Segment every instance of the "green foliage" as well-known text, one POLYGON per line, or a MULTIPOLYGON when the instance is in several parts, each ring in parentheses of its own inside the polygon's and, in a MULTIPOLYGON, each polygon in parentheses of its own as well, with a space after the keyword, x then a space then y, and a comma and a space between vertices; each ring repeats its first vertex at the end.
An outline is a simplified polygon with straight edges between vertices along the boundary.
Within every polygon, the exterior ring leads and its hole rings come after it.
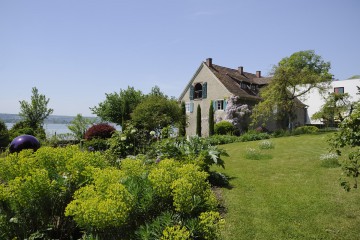
POLYGON ((44 238, 76 235, 79 229, 75 228, 75 223, 69 218, 64 216, 64 211, 66 206, 70 201, 75 191, 92 179, 91 175, 93 168, 103 168, 107 166, 107 161, 98 153, 81 152, 75 145, 71 147, 59 148, 42 147, 34 153, 30 150, 24 150, 17 154, 10 154, 4 158, 0 158, 0 216, 13 223, 4 226, 4 228, 0 225, 0 232, 6 233, 9 239, 16 238, 23 239, 28 238, 36 233, 40 234, 44 234, 44 238))
POLYGON ((296 107, 301 107, 296 99, 305 95, 312 89, 318 89, 321 91, 325 91, 329 86, 333 76, 329 73, 330 67, 330 62, 326 62, 318 55, 316 55, 314 51, 309 50, 307 51, 301 51, 294 53, 289 57, 284 58, 273 68, 272 77, 272 81, 261 92, 262 101, 254 107, 252 114, 252 125, 256 125, 262 122, 266 122, 276 111, 277 119, 281 123, 283 128, 287 126, 289 122, 291 123, 295 117, 294 111, 296 107))
POLYGON ((218 212, 210 211, 208 212, 204 212, 200 214, 199 219, 200 219, 199 226, 203 235, 202 234, 203 239, 219 239, 221 231, 224 226, 225 223, 218 212))
POLYGON ((0 119, 0 149, 5 148, 9 145, 10 141, 10 137, 9 132, 4 122, 0 119))
POLYGON ((99 117, 104 121, 112 122, 122 126, 124 128, 125 122, 131 119, 130 115, 142 100, 144 96, 141 91, 136 91, 133 87, 129 87, 125 90, 121 89, 119 93, 113 92, 115 93, 106 94, 106 100, 102 102, 97 106, 90 108, 94 114, 95 114, 99 117))
POLYGON ((149 148, 150 144, 153 140, 149 132, 145 130, 141 129, 140 130, 136 128, 132 125, 128 124, 126 128, 121 132, 115 132, 112 136, 107 142, 109 146, 107 153, 112 159, 116 160, 119 158, 124 158, 130 155, 145 154, 149 148))
POLYGON ((183 240, 190 239, 190 234, 184 226, 176 225, 174 226, 169 226, 164 229, 162 237, 159 239, 164 240, 183 240))
POLYGON ((186 135, 186 130, 187 120, 186 109, 185 102, 181 102, 181 119, 179 123, 179 129, 178 136, 183 137, 186 135))
POLYGON ((232 134, 235 130, 233 124, 227 121, 223 121, 216 123, 214 128, 215 134, 220 135, 232 135, 232 134))
POLYGON ((32 135, 39 139, 40 140, 45 140, 46 138, 46 134, 44 129, 42 126, 38 126, 35 128, 31 127, 27 121, 19 121, 13 125, 9 132, 10 138, 11 139, 13 139, 17 137, 18 136, 26 134, 27 135, 32 135))
POLYGON ((115 128, 107 123, 100 123, 92 126, 86 131, 84 136, 86 140, 90 140, 94 138, 107 139, 111 137, 112 135, 116 130, 115 128))
POLYGON ((360 79, 360 75, 354 75, 348 78, 349 79, 360 79))
POLYGON ((36 129, 42 126, 44 121, 49 115, 53 113, 53 109, 47 107, 48 104, 50 99, 46 99, 46 95, 39 94, 37 87, 33 87, 32 90, 31 102, 30 103, 25 101, 26 100, 20 101, 20 110, 19 114, 22 118, 22 120, 28 123, 31 128, 35 130, 36 129))
POLYGON ((270 137, 270 135, 266 133, 261 133, 260 131, 260 133, 252 131, 250 131, 240 136, 240 141, 244 142, 251 141, 261 140, 265 139, 269 139, 270 137))
POLYGON ((72 120, 68 126, 68 129, 72 132, 74 136, 77 140, 81 140, 85 138, 84 137, 85 133, 89 126, 89 125, 93 123, 94 122, 87 118, 84 118, 81 114, 77 114, 75 118, 72 120))
POLYGON ((106 170, 94 172, 94 184, 85 186, 76 191, 74 195, 74 200, 70 202, 66 208, 65 213, 66 216, 73 216, 74 220, 82 227, 87 230, 98 229, 105 229, 111 227, 119 227, 125 224, 127 221, 133 206, 133 197, 120 181, 122 174, 121 170, 106 170))
POLYGON ((320 157, 321 162, 321 166, 327 168, 335 168, 340 166, 339 160, 338 162, 339 156, 337 154, 333 153, 328 153, 326 154, 322 154, 320 157))
POLYGON ((312 116, 312 119, 320 120, 324 122, 326 126, 332 127, 336 126, 337 121, 338 122, 342 122, 346 116, 346 114, 351 113, 353 106, 353 105, 350 100, 350 95, 347 93, 330 93, 325 100, 325 101, 324 105, 322 105, 321 109, 312 116))
POLYGON ((319 129, 317 127, 313 126, 300 126, 302 127, 298 127, 294 130, 293 135, 308 134, 313 134, 319 132, 319 129))
POLYGON ((109 147, 108 141, 105 139, 98 138, 94 138, 90 140, 86 140, 82 142, 83 145, 83 149, 90 151, 104 151, 108 149, 109 147))
POLYGON ((213 102, 211 101, 209 109, 209 116, 208 120, 209 128, 209 136, 210 136, 214 135, 215 131, 214 126, 214 115, 213 102))
POLYGON ((167 158, 171 158, 175 159, 179 161, 195 163, 205 171, 209 171, 210 166, 215 165, 219 166, 224 167, 224 162, 221 156, 227 156, 227 152, 215 146, 212 146, 206 139, 195 136, 188 139, 189 140, 179 139, 168 139, 157 142, 154 145, 154 152, 149 153, 150 157, 153 157, 161 159, 167 158))
POLYGON ((168 126, 174 126, 180 121, 182 116, 180 107, 175 100, 170 100, 166 98, 156 95, 147 97, 136 107, 131 115, 132 120, 135 127, 139 129, 143 129, 147 131, 153 131, 160 132, 161 129, 168 126))
POLYGON ((199 103, 197 107, 196 122, 196 135, 200 137, 201 137, 202 128, 201 119, 201 108, 199 103))
POLYGON ((231 135, 214 135, 210 137, 206 140, 212 145, 218 145, 227 144, 235 142, 237 142, 241 141, 240 137, 231 135))
POLYGON ((348 158, 342 163, 343 171, 347 177, 343 179, 341 183, 345 190, 350 191, 351 188, 357 188, 357 180, 360 175, 360 104, 357 103, 354 110, 349 117, 346 118, 339 126, 339 131, 330 141, 331 146, 335 149, 340 156, 341 152, 341 148, 350 147, 348 158))

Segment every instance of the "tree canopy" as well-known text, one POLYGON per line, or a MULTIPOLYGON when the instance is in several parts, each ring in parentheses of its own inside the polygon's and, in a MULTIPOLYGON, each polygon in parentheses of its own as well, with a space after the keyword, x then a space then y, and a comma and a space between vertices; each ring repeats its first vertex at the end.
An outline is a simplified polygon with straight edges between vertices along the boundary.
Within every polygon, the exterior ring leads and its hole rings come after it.
POLYGON ((127 90, 120 89, 119 93, 113 92, 115 93, 106 94, 106 99, 97 106, 89 109, 104 121, 112 122, 117 124, 123 126, 125 122, 131 119, 131 114, 144 97, 143 93, 140 91, 128 86, 127 90))
POLYGON ((261 93, 262 101, 254 107, 252 116, 254 124, 265 121, 276 112, 279 121, 281 119, 284 124, 281 126, 284 127, 294 119, 294 108, 301 103, 297 99, 306 95, 311 89, 317 89, 320 91, 324 91, 328 88, 332 78, 332 74, 330 74, 330 62, 326 62, 312 50, 296 52, 289 57, 283 58, 278 64, 274 66, 271 74, 272 78, 268 86, 262 89, 261 93))
POLYGON ((131 115, 132 120, 136 127, 150 131, 158 131, 165 127, 170 125, 174 125, 181 120, 181 108, 175 100, 170 100, 166 98, 161 96, 153 95, 146 98, 136 107, 131 115))
POLYGON ((50 99, 45 97, 45 95, 39 94, 38 89, 35 87, 32 88, 32 93, 31 100, 30 102, 26 102, 25 100, 20 101, 20 110, 19 114, 26 123, 28 123, 31 128, 36 129, 42 126, 44 121, 49 115, 53 113, 53 109, 47 107, 48 104, 50 99))

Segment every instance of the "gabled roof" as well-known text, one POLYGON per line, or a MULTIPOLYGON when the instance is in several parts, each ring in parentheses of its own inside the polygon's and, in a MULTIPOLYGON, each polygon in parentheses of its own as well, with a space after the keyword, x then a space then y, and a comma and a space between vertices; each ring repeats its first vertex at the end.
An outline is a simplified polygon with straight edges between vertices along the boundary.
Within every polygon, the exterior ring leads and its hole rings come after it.
POLYGON ((261 99, 258 94, 250 89, 245 89, 241 88, 241 82, 246 83, 250 85, 256 85, 260 86, 267 85, 271 78, 265 78, 259 77, 255 74, 244 72, 241 73, 239 70, 235 69, 228 68, 213 64, 209 66, 206 64, 213 73, 218 79, 228 90, 230 92, 234 95, 244 98, 257 100, 261 99))
POLYGON ((241 88, 241 83, 245 83, 249 85, 256 85, 259 87, 266 85, 270 82, 271 78, 265 77, 259 77, 255 74, 250 73, 242 71, 241 72, 237 69, 233 69, 213 64, 211 59, 209 59, 205 62, 202 62, 201 64, 189 82, 180 96, 179 99, 183 98, 183 97, 193 82, 200 71, 204 67, 208 68, 214 75, 223 85, 231 94, 238 96, 244 99, 253 100, 260 100, 261 98, 259 97, 257 92, 255 92, 251 89, 245 89, 241 88), (210 60, 210 62, 207 61, 210 60))

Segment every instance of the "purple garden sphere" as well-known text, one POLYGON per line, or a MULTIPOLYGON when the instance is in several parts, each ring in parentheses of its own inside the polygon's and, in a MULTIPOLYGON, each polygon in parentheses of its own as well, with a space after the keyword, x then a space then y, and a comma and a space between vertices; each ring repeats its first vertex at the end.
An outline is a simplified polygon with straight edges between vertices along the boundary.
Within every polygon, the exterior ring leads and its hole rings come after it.
POLYGON ((22 135, 13 139, 10 145, 10 149, 9 147, 10 153, 19 152, 24 149, 32 149, 35 151, 40 148, 40 143, 38 140, 38 139, 31 135, 22 135))

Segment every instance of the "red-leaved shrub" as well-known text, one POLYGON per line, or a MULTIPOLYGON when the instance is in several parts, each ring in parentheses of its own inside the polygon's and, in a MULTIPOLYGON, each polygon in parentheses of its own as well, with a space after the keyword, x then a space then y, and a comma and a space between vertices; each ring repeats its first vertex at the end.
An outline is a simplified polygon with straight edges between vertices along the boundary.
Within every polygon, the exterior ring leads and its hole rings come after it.
POLYGON ((111 137, 112 135, 116 130, 114 127, 106 123, 101 123, 92 126, 85 132, 85 136, 84 136, 86 140, 90 140, 95 138, 106 139, 111 137))

